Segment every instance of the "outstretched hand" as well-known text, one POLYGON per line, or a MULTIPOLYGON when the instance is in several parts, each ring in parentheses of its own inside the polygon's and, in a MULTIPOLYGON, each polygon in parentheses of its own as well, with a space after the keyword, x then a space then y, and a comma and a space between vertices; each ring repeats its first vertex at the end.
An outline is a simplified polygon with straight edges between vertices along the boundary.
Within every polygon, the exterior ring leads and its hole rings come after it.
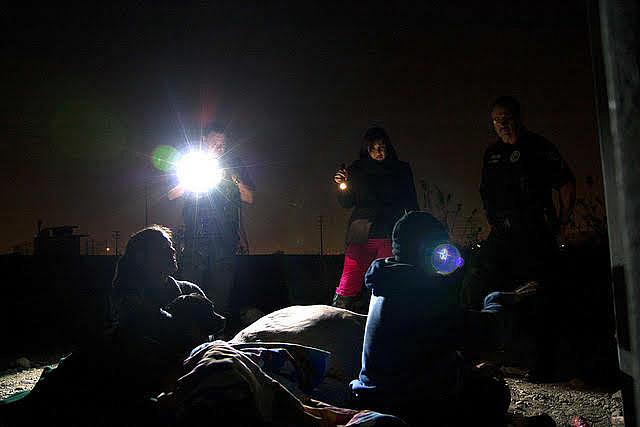
POLYGON ((527 297, 535 294, 539 292, 540 287, 539 283, 535 281, 529 281, 522 286, 516 289, 515 292, 519 297, 519 298, 523 299, 527 297))
POLYGON ((511 292, 502 292, 503 300, 506 304, 517 304, 530 297, 538 293, 540 289, 539 283, 534 281, 530 281, 521 286, 515 290, 511 292))
POLYGON ((342 183, 347 181, 348 177, 348 173, 346 169, 342 168, 338 170, 334 176, 334 181, 338 184, 342 183))

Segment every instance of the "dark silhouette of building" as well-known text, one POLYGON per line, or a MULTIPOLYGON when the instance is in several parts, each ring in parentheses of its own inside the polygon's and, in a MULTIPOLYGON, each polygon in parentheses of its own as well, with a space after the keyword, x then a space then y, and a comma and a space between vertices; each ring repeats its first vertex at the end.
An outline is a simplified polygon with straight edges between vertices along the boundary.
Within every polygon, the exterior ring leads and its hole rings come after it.
POLYGON ((74 234, 74 230, 79 226, 59 226, 57 227, 50 227, 39 230, 34 242, 35 255, 58 256, 80 256, 80 239, 89 235, 74 234))

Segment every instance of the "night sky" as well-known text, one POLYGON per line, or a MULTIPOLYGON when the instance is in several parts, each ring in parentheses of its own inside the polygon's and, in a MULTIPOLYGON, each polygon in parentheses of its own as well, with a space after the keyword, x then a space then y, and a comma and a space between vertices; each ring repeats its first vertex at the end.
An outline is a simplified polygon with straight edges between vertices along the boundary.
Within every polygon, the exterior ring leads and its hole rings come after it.
POLYGON ((597 142, 586 8, 582 1, 549 1, 473 2, 472 8, 462 2, 381 3, 333 2, 221 2, 202 7, 171 6, 166 2, 143 2, 139 5, 70 8, 50 6, 8 10, 2 16, 5 31, 1 72, 2 98, 0 145, 2 208, 0 212, 0 253, 34 236, 38 217, 48 226, 71 224, 100 241, 109 238, 113 229, 126 236, 144 225, 144 186, 148 181, 151 195, 150 222, 179 226, 182 202, 168 202, 169 178, 150 164, 151 151, 160 144, 180 147, 187 138, 198 139, 201 124, 214 119, 227 125, 232 150, 244 158, 257 185, 256 202, 243 210, 252 253, 318 253, 317 217, 325 216, 327 252, 341 252, 348 213, 335 201, 332 177, 338 166, 356 159, 362 133, 373 123, 386 127, 401 159, 411 162, 416 182, 421 178, 454 194, 466 213, 480 206, 478 187, 482 153, 493 140, 486 106, 496 95, 511 94, 522 100, 527 126, 556 143, 576 174, 580 196, 585 176, 592 175, 600 186, 600 160, 597 142))

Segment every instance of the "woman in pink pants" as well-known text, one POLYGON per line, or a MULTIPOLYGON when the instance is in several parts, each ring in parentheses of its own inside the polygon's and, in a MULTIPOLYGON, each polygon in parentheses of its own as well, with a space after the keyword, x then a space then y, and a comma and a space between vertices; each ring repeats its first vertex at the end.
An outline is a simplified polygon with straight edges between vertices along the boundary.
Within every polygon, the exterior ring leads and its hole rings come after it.
POLYGON ((364 135, 358 159, 348 167, 340 169, 333 178, 338 185, 338 202, 346 209, 354 208, 348 224, 344 265, 342 275, 333 300, 333 306, 366 312, 366 307, 357 303, 363 300, 361 293, 364 275, 373 260, 392 256, 391 249, 391 233, 396 222, 406 211, 419 210, 412 172, 409 164, 398 160, 396 153, 385 130, 379 127, 371 127, 364 135))

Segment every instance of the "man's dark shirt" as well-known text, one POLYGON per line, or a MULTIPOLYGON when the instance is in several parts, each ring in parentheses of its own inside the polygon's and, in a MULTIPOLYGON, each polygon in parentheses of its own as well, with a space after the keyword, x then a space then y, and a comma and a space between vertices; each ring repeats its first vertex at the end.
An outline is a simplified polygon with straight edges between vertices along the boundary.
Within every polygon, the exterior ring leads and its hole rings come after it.
POLYGON ((489 222, 493 225, 499 224, 507 219, 513 225, 520 224, 527 227, 549 224, 555 224, 557 220, 553 203, 552 190, 557 190, 567 183, 576 179, 554 145, 541 136, 524 129, 516 144, 507 144, 499 140, 485 151, 480 191, 489 222))
POLYGON ((222 161, 225 174, 222 180, 216 188, 196 198, 193 194, 189 194, 185 199, 183 211, 183 216, 185 224, 185 241, 190 242, 195 241, 197 247, 215 242, 227 246, 237 246, 240 236, 240 221, 241 199, 238 187, 230 177, 235 174, 243 184, 253 190, 255 186, 249 174, 238 158, 223 157, 222 161))

